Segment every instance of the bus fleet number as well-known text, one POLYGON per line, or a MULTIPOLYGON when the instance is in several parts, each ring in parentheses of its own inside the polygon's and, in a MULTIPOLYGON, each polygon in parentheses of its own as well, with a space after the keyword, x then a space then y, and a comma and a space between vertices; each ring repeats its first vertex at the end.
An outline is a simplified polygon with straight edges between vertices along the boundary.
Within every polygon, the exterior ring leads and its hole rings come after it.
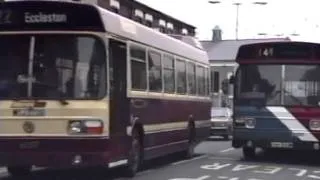
POLYGON ((12 14, 10 10, 0 10, 0 24, 10 24, 11 22, 11 14, 12 14))
POLYGON ((273 48, 263 48, 259 50, 259 56, 270 57, 268 56, 273 56, 273 48))

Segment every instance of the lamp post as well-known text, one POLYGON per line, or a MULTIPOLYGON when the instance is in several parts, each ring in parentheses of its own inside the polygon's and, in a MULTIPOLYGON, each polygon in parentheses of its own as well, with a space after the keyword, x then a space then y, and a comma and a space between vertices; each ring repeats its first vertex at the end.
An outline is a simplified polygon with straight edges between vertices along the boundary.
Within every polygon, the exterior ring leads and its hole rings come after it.
MULTIPOLYGON (((235 3, 231 4, 236 6, 236 23, 235 32, 236 40, 238 40, 238 36, 239 24, 239 8, 241 4, 242 6, 242 3, 237 2, 235 3)), ((254 5, 267 5, 267 2, 258 1, 256 2, 251 3, 254 5)), ((219 4, 223 2, 219 1, 215 1, 209 0, 211 1, 207 1, 211 4, 219 4)))

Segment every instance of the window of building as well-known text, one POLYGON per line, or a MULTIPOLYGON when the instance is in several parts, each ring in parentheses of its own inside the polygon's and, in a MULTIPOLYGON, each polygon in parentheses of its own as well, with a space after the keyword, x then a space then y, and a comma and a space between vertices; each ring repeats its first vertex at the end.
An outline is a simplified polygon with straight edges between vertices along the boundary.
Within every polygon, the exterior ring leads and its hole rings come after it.
POLYGON ((220 87, 219 78, 220 80, 219 73, 220 72, 214 71, 213 72, 213 77, 211 82, 213 85, 213 92, 215 93, 219 93, 220 87))
POLYGON ((148 21, 145 21, 145 25, 149 27, 152 27, 152 22, 148 21))
POLYGON ((166 28, 164 27, 159 27, 159 31, 163 33, 166 33, 166 28))
POLYGON ((120 8, 120 2, 117 0, 110 0, 110 6, 111 8, 119 10, 120 8))
POLYGON ((210 86, 211 88, 210 83, 210 72, 209 74, 210 70, 209 68, 205 68, 205 72, 206 84, 206 95, 210 95, 210 86))
POLYGON ((187 35, 188 34, 188 30, 184 28, 182 30, 182 34, 187 35))
POLYGON ((143 19, 139 17, 136 17, 135 20, 136 21, 142 24, 143 24, 143 19))
POLYGON ((206 85, 204 84, 206 84, 205 75, 205 68, 201 66, 197 66, 196 72, 197 78, 197 87, 198 95, 203 96, 205 95, 205 89, 206 85))
POLYGON ((146 52, 145 48, 136 45, 132 45, 130 46, 131 66, 131 75, 132 89, 135 90, 146 90, 147 87, 146 82, 146 77, 147 79, 146 72, 146 52))
POLYGON ((180 59, 176 59, 176 64, 177 80, 177 93, 181 94, 185 94, 186 92, 186 63, 185 61, 180 59))
POLYGON ((119 13, 119 9, 112 7, 111 8, 112 12, 114 12, 118 14, 119 13))
POLYGON ((149 76, 149 89, 150 91, 161 92, 162 90, 162 77, 161 58, 161 54, 157 52, 153 51, 149 51, 148 54, 148 60, 149 72, 148 70, 149 76))
POLYGON ((174 57, 169 55, 164 55, 163 58, 163 64, 164 82, 164 92, 169 93, 174 93, 175 91, 175 70, 174 61, 174 57))
POLYGON ((153 16, 150 14, 146 13, 145 16, 145 25, 149 27, 152 27, 153 23, 153 16))
POLYGON ((188 94, 196 95, 197 90, 196 87, 196 67, 194 63, 188 62, 187 65, 187 69, 188 77, 187 75, 188 81, 188 94))

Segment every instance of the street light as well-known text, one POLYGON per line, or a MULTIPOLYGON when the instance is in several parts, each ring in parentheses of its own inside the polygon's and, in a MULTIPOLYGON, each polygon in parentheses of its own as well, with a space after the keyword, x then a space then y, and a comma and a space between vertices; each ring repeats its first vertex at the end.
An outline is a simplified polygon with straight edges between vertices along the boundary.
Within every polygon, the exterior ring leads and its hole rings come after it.
MULTIPOLYGON (((243 4, 239 2, 231 4, 236 6, 236 29, 235 27, 236 40, 238 40, 238 36, 239 20, 239 6, 243 4)), ((258 5, 265 5, 269 4, 267 2, 257 1, 258 2, 254 2, 251 4, 258 5)), ((211 4, 219 4, 223 2, 219 1, 215 1, 209 0, 211 1, 207 1, 211 4)))
POLYGON ((222 2, 218 1, 209 1, 209 3, 214 4, 218 4, 222 2))
POLYGON ((300 34, 296 33, 293 33, 289 35, 293 36, 300 36, 300 34))

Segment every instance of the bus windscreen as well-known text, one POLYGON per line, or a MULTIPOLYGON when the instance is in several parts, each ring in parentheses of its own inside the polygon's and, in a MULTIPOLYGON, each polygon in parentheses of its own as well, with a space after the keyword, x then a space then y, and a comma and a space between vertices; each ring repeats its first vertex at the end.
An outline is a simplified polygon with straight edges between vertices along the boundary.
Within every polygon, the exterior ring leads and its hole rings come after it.
POLYGON ((13 1, 11 2, 6 2, 0 3, 0 31, 14 31, 37 30, 57 30, 70 31, 74 30, 95 31, 104 31, 104 27, 99 13, 97 9, 93 6, 75 3, 42 1, 13 1))
POLYGON ((259 60, 257 61, 266 60, 277 60, 286 59, 293 60, 295 59, 302 60, 300 59, 309 60, 316 58, 320 57, 319 49, 320 51, 320 46, 312 43, 296 42, 276 42, 274 43, 262 43, 245 45, 240 47, 237 56, 236 60, 259 60))

